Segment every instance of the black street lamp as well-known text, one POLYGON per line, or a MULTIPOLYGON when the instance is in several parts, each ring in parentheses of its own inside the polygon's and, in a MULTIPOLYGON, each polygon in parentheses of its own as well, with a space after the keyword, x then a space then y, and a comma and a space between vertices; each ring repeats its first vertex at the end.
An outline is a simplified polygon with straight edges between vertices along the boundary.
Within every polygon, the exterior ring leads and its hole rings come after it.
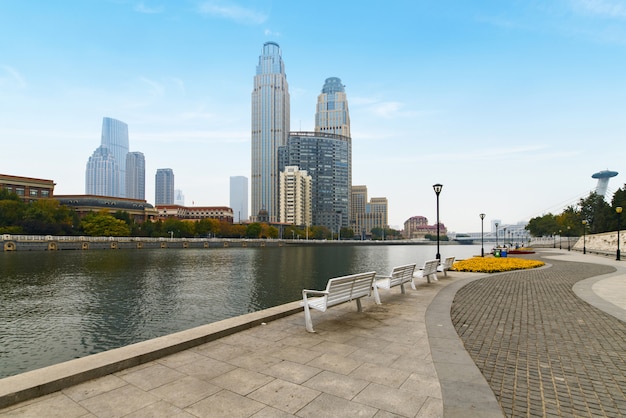
POLYGON ((507 233, 507 229, 508 228, 504 227, 503 232, 503 247, 507 248, 507 239, 506 241, 507 233))
POLYGON ((553 232, 553 248, 556 248, 556 232, 553 232))
POLYGON ((486 215, 483 213, 482 213, 479 215, 481 220, 481 257, 484 257, 484 219, 486 215))
POLYGON ((572 250, 571 249, 570 244, 570 236, 571 234, 570 229, 571 229, 569 225, 567 228, 567 237, 568 251, 572 250))
POLYGON ((621 219, 622 207, 616 207, 616 212, 618 216, 617 221, 617 245, 616 260, 619 261, 621 260, 620 249, 620 225, 621 219))
POLYGON ((559 249, 562 249, 562 230, 559 230, 559 249))
POLYGON ((499 223, 497 222, 495 222, 496 232, 496 248, 498 248, 498 229, 499 223))
POLYGON ((440 231, 439 210, 439 196, 443 187, 442 184, 434 184, 433 188, 436 194, 437 210, 437 250, 436 259, 441 260, 439 245, 440 245, 440 231))
POLYGON ((583 228, 583 254, 586 254, 586 230, 588 222, 587 220, 583 220, 582 222, 583 228))

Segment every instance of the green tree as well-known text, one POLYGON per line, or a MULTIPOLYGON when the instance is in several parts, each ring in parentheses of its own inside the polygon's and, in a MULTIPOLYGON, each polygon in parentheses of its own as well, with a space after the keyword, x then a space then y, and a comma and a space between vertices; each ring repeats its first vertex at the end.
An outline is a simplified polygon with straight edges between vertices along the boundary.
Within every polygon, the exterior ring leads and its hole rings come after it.
POLYGON ((91 236, 129 236, 130 232, 130 228, 124 221, 117 219, 106 211, 102 211, 96 213, 96 212, 86 215, 81 222, 81 227, 85 234, 91 236))
POLYGON ((533 236, 538 237, 547 236, 551 236, 558 232, 560 228, 557 222, 556 216, 550 213, 548 214, 530 219, 528 223, 525 228, 533 236))
POLYGON ((261 235, 262 227, 260 223, 256 222, 250 224, 248 224, 246 228, 245 236, 248 238, 259 238, 261 235))
POLYGON ((21 223, 23 218, 23 215, 27 208, 27 205, 21 200, 17 194, 11 193, 4 189, 0 189, 0 233, 19 234, 23 232, 21 223))

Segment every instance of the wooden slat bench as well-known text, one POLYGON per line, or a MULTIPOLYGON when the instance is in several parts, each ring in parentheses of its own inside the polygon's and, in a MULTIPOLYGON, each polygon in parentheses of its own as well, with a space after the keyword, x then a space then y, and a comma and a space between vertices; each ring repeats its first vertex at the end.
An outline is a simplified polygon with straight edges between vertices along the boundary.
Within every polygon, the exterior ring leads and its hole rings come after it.
POLYGON ((455 257, 449 257, 445 258, 444 262, 438 265, 437 270, 439 272, 443 272, 445 277, 446 275, 447 277, 447 270, 449 270, 453 266, 455 259, 455 257))
POLYGON ((423 267, 414 274, 414 278, 426 278, 429 284, 431 281, 431 277, 433 281, 438 281, 437 274, 437 268, 439 264, 439 259, 434 259, 425 261, 423 267))
POLYGON ((412 289, 416 289, 413 278, 416 267, 416 263, 394 267, 390 275, 388 276, 376 276, 374 283, 374 296, 377 304, 381 304, 380 297, 377 289, 390 289, 396 286, 400 286, 402 295, 405 293, 405 283, 410 283, 412 289))
POLYGON ((376 272, 373 271, 329 279, 325 291, 309 290, 305 289, 302 291, 303 297, 302 305, 304 306, 305 318, 305 324, 307 332, 314 332, 310 311, 311 308, 324 312, 330 307, 354 300, 356 300, 358 313, 362 311, 362 307, 360 298, 371 295, 374 279, 376 272))

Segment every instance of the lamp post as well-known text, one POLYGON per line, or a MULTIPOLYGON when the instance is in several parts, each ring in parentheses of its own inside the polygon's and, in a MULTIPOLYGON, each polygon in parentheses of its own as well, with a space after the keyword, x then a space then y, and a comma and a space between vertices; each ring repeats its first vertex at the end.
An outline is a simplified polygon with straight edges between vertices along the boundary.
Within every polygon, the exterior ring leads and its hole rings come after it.
POLYGON ((621 260, 620 249, 620 225, 621 219, 622 207, 616 207, 616 212, 618 217, 617 220, 617 245, 616 260, 619 261, 621 260))
POLYGON ((506 246, 507 229, 508 228, 504 227, 503 232, 503 245, 506 249, 507 244, 506 246))
POLYGON ((559 249, 562 249, 562 230, 559 230, 559 249))
POLYGON ((582 222, 583 228, 583 254, 586 254, 586 230, 588 222, 587 220, 583 220, 582 222))
POLYGON ((483 229, 484 223, 484 219, 486 215, 483 213, 482 213, 479 215, 481 220, 481 257, 484 257, 484 227, 483 229))
POLYGON ((496 249, 498 246, 498 229, 499 223, 497 222, 495 222, 496 232, 496 249))
POLYGON ((440 231, 439 210, 439 196, 441 192, 443 185, 438 183, 432 186, 436 194, 437 222, 437 251, 436 258, 437 260, 441 260, 440 251, 439 244, 440 246, 440 231))
POLYGON ((553 232, 553 248, 556 248, 556 232, 553 232))
POLYGON ((571 249, 570 244, 570 234, 571 236, 570 229, 571 229, 569 225, 567 228, 567 235, 568 251, 572 250, 571 249))

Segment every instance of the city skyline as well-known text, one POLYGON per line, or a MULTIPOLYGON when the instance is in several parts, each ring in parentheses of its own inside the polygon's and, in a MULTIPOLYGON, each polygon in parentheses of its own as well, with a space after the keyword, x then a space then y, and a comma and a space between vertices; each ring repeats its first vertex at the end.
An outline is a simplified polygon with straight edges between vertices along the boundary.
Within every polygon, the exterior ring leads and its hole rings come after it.
MULTIPOLYGON (((480 231, 480 212, 508 224, 559 211, 596 189, 591 174, 605 169, 625 173, 622 142, 626 129, 623 70, 626 66, 626 4, 616 0, 557 0, 551 3, 494 1, 476 3, 399 1, 382 7, 373 2, 357 8, 350 4, 320 0, 315 6, 283 1, 106 1, 65 4, 29 0, 0 3, 0 24, 3 29, 0 64, 0 165, 5 174, 55 180, 55 194, 82 194, 86 159, 95 151, 103 115, 125 121, 131 127, 133 148, 144 152, 148 176, 161 167, 171 167, 188 200, 200 205, 228 206, 230 176, 251 176, 250 154, 251 136, 250 97, 259 49, 268 40, 280 44, 289 82, 291 131, 313 131, 319 86, 329 77, 339 77, 349 92, 353 161, 352 184, 367 185, 370 195, 388 197, 390 225, 398 229, 413 215, 436 219, 433 184, 441 182, 440 219, 450 231, 480 231), (337 36, 338 21, 344 33, 337 36)), ((624 184, 622 173, 610 181, 608 197, 624 184)), ((149 202, 154 194, 154 182, 145 184, 149 202)))

